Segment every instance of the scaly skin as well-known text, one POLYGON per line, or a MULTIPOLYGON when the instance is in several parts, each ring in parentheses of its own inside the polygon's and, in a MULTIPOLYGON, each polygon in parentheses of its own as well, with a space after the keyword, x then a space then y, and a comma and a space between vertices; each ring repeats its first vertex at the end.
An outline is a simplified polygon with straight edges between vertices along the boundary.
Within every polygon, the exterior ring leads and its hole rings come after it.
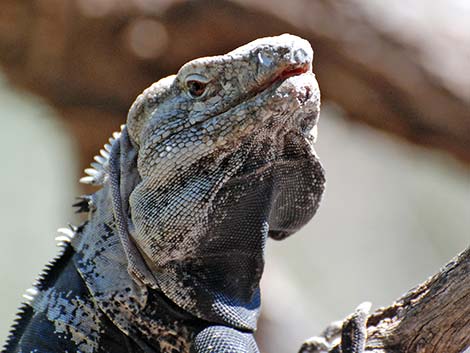
POLYGON ((324 188, 323 170, 313 150, 314 133, 319 114, 320 99, 318 86, 312 71, 313 52, 308 42, 292 35, 259 39, 224 55, 197 59, 185 64, 177 74, 160 80, 144 91, 131 107, 126 124, 106 148, 82 182, 102 185, 100 190, 78 205, 83 210, 89 210, 89 220, 77 229, 70 230, 71 239, 64 247, 64 253, 37 284, 34 297, 13 332, 4 352, 258 352, 253 336, 260 307, 259 282, 263 271, 265 243, 268 237, 281 240, 293 233, 309 221, 316 211, 324 188))

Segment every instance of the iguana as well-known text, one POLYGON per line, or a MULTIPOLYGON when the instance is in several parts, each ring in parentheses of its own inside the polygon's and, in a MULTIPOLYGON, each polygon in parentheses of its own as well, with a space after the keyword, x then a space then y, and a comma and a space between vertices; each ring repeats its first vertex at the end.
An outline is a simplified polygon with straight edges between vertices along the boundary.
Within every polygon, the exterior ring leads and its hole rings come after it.
POLYGON ((259 282, 263 271, 265 243, 268 237, 278 240, 286 238, 308 222, 316 212, 324 189, 325 179, 323 169, 313 148, 320 105, 320 93, 312 68, 313 51, 308 41, 286 34, 256 40, 224 55, 196 59, 185 64, 176 74, 162 79, 145 90, 131 106, 126 122, 95 159, 82 182, 102 186, 96 193, 82 197, 76 205, 80 211, 88 212, 88 220, 80 226, 62 229, 60 255, 48 266, 28 294, 30 301, 23 306, 3 352, 167 352, 259 352, 253 337, 260 308, 259 282))

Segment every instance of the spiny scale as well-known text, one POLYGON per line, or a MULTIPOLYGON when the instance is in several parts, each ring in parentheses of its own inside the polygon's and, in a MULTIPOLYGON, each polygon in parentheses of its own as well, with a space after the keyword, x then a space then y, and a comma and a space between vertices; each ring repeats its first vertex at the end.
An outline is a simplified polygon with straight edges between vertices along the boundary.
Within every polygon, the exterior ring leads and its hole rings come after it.
POLYGON ((39 291, 48 285, 48 282, 51 277, 53 278, 53 272, 60 268, 69 261, 70 256, 73 254, 73 250, 70 244, 71 235, 74 236, 78 229, 78 228, 69 224, 69 228, 60 228, 58 231, 70 240, 65 242, 61 242, 57 255, 46 265, 33 284, 32 288, 27 289, 23 297, 25 299, 20 306, 15 318, 9 334, 3 347, 3 351, 7 352, 17 344, 17 340, 21 337, 23 332, 28 324, 34 309, 29 305, 39 291))
MULTIPOLYGON (((103 185, 106 178, 108 174, 108 163, 111 150, 114 143, 119 140, 121 132, 114 132, 108 143, 104 145, 103 149, 100 150, 100 155, 96 155, 94 158, 95 162, 91 162, 91 168, 87 168, 83 171, 88 174, 80 179, 80 183, 91 185, 103 185)), ((126 125, 121 125, 121 131, 125 126, 126 125)))
POLYGON ((55 237, 56 243, 57 241, 57 246, 61 247, 64 246, 72 240, 75 235, 75 231, 73 227, 70 224, 69 228, 60 228, 56 230, 59 234, 59 235, 55 237))
POLYGON ((34 287, 40 290, 44 285, 47 280, 50 273, 52 269, 56 267, 58 263, 62 260, 64 256, 67 252, 71 252, 70 242, 76 232, 77 228, 69 224, 69 228, 59 228, 58 232, 62 234, 55 238, 58 242, 57 244, 59 248, 57 255, 47 264, 45 266, 43 270, 39 275, 33 286, 34 287))
POLYGON ((90 212, 90 210, 94 210, 95 208, 94 202, 93 199, 93 194, 89 194, 91 195, 82 195, 76 198, 78 201, 72 205, 73 207, 77 208, 75 212, 78 213, 90 212))
POLYGON ((31 303, 35 296, 37 295, 38 291, 36 288, 33 287, 31 288, 26 289, 26 293, 25 293, 22 295, 25 300, 26 298, 27 303, 31 303))
POLYGON ((14 320, 14 322, 10 330, 3 348, 5 352, 7 351, 16 344, 16 342, 20 336, 19 333, 23 332, 29 321, 28 319, 32 314, 32 308, 27 302, 23 302, 20 306, 14 320))
MULTIPOLYGON (((39 291, 48 286, 48 282, 54 278, 54 272, 68 262, 73 252, 70 242, 78 230, 75 226, 69 225, 68 228, 60 228, 57 230, 59 234, 55 239, 59 248, 57 255, 46 265, 33 284, 32 288, 27 289, 22 298, 26 300, 22 302, 3 348, 7 352, 18 343, 17 340, 21 337, 23 332, 27 326, 32 314, 32 310, 31 303, 39 291)), ((85 184, 102 185, 104 182, 108 172, 108 163, 111 149, 113 145, 119 138, 121 132, 115 132, 109 140, 109 143, 104 145, 104 148, 100 150, 100 155, 94 156, 94 161, 91 165, 92 168, 85 169, 86 176, 80 179, 80 182, 85 184)), ((78 198, 81 200, 72 206, 79 207, 78 212, 83 211, 89 211, 93 206, 93 195, 85 195, 78 198)), ((125 125, 121 125, 121 130, 123 129, 125 125)))

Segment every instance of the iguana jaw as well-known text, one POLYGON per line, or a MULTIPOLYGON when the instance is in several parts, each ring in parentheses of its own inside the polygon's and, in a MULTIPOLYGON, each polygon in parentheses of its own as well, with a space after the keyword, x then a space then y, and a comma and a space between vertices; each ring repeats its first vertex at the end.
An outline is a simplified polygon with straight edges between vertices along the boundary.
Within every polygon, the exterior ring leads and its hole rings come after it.
POLYGON ((283 35, 278 37, 261 38, 234 50, 224 55, 196 59, 184 65, 176 75, 168 77, 154 84, 141 95, 130 110, 127 123, 132 139, 139 144, 147 139, 157 137, 162 130, 172 133, 184 129, 227 111, 244 102, 260 92, 289 77, 311 71, 313 56, 313 50, 308 42, 295 36, 289 35, 283 35), (199 96, 194 96, 188 84, 197 81, 204 87, 199 96))
MULTIPOLYGON (((319 92, 318 85, 312 72, 308 72, 286 77, 280 75, 266 88, 240 103, 218 114, 211 116, 204 116, 201 120, 182 128, 170 129, 167 134, 160 134, 158 141, 152 135, 147 132, 148 139, 141 142, 138 163, 139 172, 143 178, 148 177, 154 178, 158 184, 165 183, 173 178, 180 171, 188 167, 201 158, 214 154, 220 155, 226 153, 242 144, 245 139, 261 133, 275 135, 280 129, 284 131, 297 131, 302 133, 307 137, 311 129, 317 124, 319 108, 319 92), (269 125, 269 121, 281 123, 269 125)), ((166 127, 158 125, 158 131, 164 131, 166 127)))

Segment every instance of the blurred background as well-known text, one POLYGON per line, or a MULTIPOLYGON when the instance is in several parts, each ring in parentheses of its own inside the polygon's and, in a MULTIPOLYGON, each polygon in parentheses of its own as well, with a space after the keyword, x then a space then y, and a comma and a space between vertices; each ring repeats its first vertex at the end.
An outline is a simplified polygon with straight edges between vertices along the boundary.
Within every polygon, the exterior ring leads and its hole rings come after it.
POLYGON ((310 40, 315 52, 314 68, 324 97, 316 149, 327 171, 327 190, 318 214, 303 230, 283 242, 268 242, 266 271, 262 281, 263 311, 257 339, 264 353, 295 352, 303 339, 318 333, 330 322, 345 317, 362 301, 371 300, 375 307, 390 305, 396 298, 440 269, 446 262, 470 244, 470 3, 465 0, 428 1, 423 0, 384 2, 369 0, 231 0, 3 0, 0 15, 0 222, 3 226, 0 235, 0 343, 5 339, 24 291, 55 253, 55 228, 80 222, 70 206, 77 195, 94 191, 78 184, 78 178, 107 139, 125 120, 127 109, 138 94, 151 83, 178 70, 182 63, 200 56, 224 53, 257 37, 289 32, 310 40))

